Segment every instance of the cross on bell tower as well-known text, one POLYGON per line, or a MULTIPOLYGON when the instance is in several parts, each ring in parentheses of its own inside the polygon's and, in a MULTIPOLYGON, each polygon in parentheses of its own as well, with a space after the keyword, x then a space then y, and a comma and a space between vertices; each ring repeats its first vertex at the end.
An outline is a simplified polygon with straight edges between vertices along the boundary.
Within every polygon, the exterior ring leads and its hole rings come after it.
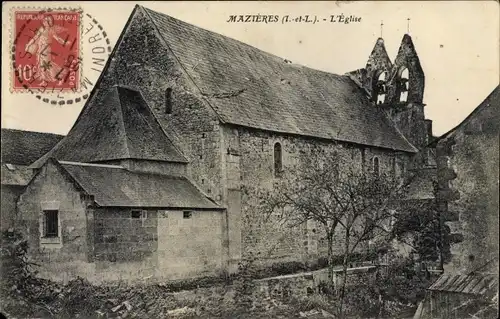
POLYGON ((380 28, 380 36, 382 39, 383 35, 383 24, 384 26, 383 21, 381 21, 380 28))
POLYGON ((410 28, 410 20, 412 19, 408 18, 407 19, 407 32, 409 35, 410 30, 409 32, 410 28))

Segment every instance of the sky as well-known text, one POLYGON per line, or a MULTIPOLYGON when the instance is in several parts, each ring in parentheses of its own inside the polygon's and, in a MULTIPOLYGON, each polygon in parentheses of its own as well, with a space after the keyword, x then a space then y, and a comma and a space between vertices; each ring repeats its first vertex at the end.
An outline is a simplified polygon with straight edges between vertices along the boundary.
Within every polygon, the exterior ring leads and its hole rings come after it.
MULTIPOLYGON (((282 1, 278 2, 137 2, 144 6, 206 29, 231 37, 301 65, 334 73, 340 74, 364 67, 377 38, 381 36, 381 22, 383 21, 382 35, 389 57, 394 60, 403 36, 408 30, 411 35, 426 77, 424 98, 426 118, 433 120, 434 135, 440 136, 457 125, 480 104, 499 83, 499 5, 497 1, 377 1, 293 2, 282 1), (230 15, 248 15, 252 14, 288 16, 293 17, 309 15, 329 19, 330 15, 361 17, 361 21, 347 24, 322 21, 314 24, 300 23, 227 22, 230 15)), ((62 134, 67 134, 83 107, 83 103, 60 106, 53 106, 37 99, 29 93, 12 92, 12 64, 8 52, 13 40, 14 11, 31 7, 44 8, 44 2, 32 3, 3 2, 2 13, 2 44, 2 127, 62 134)), ((84 12, 83 28, 92 23, 87 14, 97 20, 114 45, 136 2, 96 2, 69 3, 46 2, 45 6, 79 6, 84 12)), ((82 36, 83 72, 96 81, 98 74, 91 69, 92 46, 88 40, 94 30, 82 36)))

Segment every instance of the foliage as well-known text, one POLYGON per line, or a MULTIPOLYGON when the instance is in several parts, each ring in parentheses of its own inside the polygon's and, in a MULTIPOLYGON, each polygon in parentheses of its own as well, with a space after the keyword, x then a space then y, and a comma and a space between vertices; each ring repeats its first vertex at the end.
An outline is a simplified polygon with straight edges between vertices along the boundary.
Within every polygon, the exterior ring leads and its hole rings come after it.
POLYGON ((23 289, 29 282, 32 276, 31 276, 35 271, 33 268, 34 264, 29 261, 27 255, 28 245, 27 241, 23 239, 22 234, 12 230, 2 231, 1 238, 1 246, 0 244, 1 254, 2 284, 5 285, 15 286, 16 289, 23 289))
MULTIPOLYGON (((273 299, 255 289, 255 278, 292 272, 304 268, 305 264, 295 263, 280 263, 270 268, 260 268, 255 265, 256 256, 248 255, 241 261, 239 274, 231 278, 233 285, 229 285, 221 278, 203 278, 159 284, 135 285, 120 283, 96 286, 81 278, 74 279, 65 285, 37 278, 26 256, 27 245, 19 234, 9 234, 10 241, 2 240, 2 265, 8 264, 8 256, 18 263, 10 270, 11 277, 2 276, 2 311, 18 317, 65 318, 155 318, 172 317, 174 312, 178 313, 177 317, 184 318, 302 318, 305 313, 322 312, 333 314, 339 306, 338 298, 332 296, 315 294, 304 296, 290 296, 279 300, 273 299), (20 283, 13 291, 7 281, 20 283), (7 246, 17 247, 6 254, 7 246), (189 291, 179 291, 183 289, 192 289, 189 291)), ((360 314, 360 310, 368 310, 377 305, 377 295, 372 290, 376 285, 364 285, 347 287, 346 310, 349 316, 363 318, 366 311, 360 314)), ((365 257, 360 254, 359 259, 365 257)), ((389 286, 395 284, 387 282, 389 286)))
POLYGON ((234 281, 234 285, 235 293, 234 299, 238 308, 240 308, 242 312, 247 312, 251 310, 254 306, 254 300, 253 295, 255 291, 255 286, 254 279, 256 276, 256 269, 255 264, 256 258, 251 251, 239 262, 238 269, 238 278, 234 281))
POLYGON ((445 224, 446 219, 439 210, 438 193, 437 183, 434 182, 434 199, 423 201, 409 201, 399 203, 399 207, 391 233, 391 237, 405 243, 413 248, 415 253, 419 255, 419 260, 426 262, 438 262, 447 263, 451 258, 450 244, 462 241, 460 237, 456 238, 451 234, 450 227, 445 224))
POLYGON ((345 294, 345 283, 347 275, 347 268, 351 261, 351 257, 361 243, 371 241, 383 246, 390 239, 389 230, 390 223, 394 213, 392 209, 394 204, 403 194, 408 183, 381 172, 356 166, 336 152, 325 157, 320 150, 316 150, 309 161, 294 168, 277 183, 274 188, 262 196, 261 206, 263 211, 270 215, 278 215, 290 225, 297 225, 304 224, 309 221, 314 221, 322 227, 328 243, 328 262, 330 283, 333 283, 333 268, 335 264, 333 246, 335 235, 341 234, 344 245, 343 250, 343 281, 340 291, 341 302, 345 294))

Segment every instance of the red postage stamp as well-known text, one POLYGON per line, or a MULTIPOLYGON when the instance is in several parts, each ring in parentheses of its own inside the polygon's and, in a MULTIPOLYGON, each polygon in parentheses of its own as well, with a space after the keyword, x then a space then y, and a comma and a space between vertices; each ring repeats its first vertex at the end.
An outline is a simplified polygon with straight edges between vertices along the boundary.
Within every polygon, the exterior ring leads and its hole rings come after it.
POLYGON ((48 90, 66 91, 70 90, 74 91, 78 90, 80 81, 80 25, 81 13, 75 10, 63 10, 31 11, 18 9, 14 13, 14 38, 12 52, 13 66, 14 70, 13 74, 12 89, 18 91, 38 89, 38 93, 48 90))

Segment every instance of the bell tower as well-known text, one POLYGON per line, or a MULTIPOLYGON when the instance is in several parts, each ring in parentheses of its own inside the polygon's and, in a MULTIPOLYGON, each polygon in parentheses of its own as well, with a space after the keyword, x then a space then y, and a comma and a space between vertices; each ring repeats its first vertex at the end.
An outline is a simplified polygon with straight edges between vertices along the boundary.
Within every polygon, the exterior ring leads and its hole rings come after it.
POLYGON ((377 104, 383 104, 386 102, 387 92, 387 82, 389 78, 389 73, 393 66, 393 65, 386 51, 383 38, 378 38, 374 47, 368 59, 365 69, 367 72, 367 88, 371 93, 371 100, 377 104))
MULTIPOLYGON (((379 108, 381 112, 385 112, 390 117, 394 124, 410 143, 421 151, 412 160, 411 166, 418 168, 433 166, 431 153, 427 147, 432 138, 432 121, 425 118, 424 110, 425 104, 423 103, 425 84, 425 75, 412 39, 408 31, 403 37, 394 64, 389 57, 385 48, 383 37, 378 38, 365 67, 345 74, 365 91, 366 95, 372 102, 374 107, 379 108)), ((381 36, 383 24, 381 23, 381 36)), ((409 32, 409 18, 408 20, 408 30, 409 32)))
POLYGON ((428 160, 425 154, 427 145, 432 134, 429 130, 433 122, 425 119, 423 98, 425 86, 425 75, 418 56, 412 39, 409 34, 405 34, 402 40, 393 66, 391 72, 390 78, 387 83, 387 88, 386 109, 396 126, 411 143, 420 150, 419 155, 415 159, 414 166, 419 167, 425 166, 428 160))
POLYGON ((391 103, 402 104, 415 103, 422 104, 425 86, 425 76, 412 40, 409 34, 404 34, 393 68, 391 79, 391 85, 388 91, 388 99, 391 103))

